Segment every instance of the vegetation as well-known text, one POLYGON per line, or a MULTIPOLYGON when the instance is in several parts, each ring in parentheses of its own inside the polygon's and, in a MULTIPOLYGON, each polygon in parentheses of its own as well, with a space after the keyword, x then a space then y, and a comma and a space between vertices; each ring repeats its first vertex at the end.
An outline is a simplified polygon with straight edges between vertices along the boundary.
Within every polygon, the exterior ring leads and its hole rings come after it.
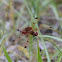
POLYGON ((3 62, 23 62, 21 61, 26 62, 61 62, 62 60, 62 47, 61 49, 62 45, 62 20, 61 22, 62 18, 62 1, 60 0, 1 0, 0 3, 0 61, 3 62), (39 34, 36 37, 34 34, 30 34, 32 33, 31 30, 29 34, 26 33, 26 35, 21 33, 25 31, 23 30, 27 27, 31 27, 33 31, 34 32, 39 34), (20 31, 20 32, 16 30, 19 29, 20 31))

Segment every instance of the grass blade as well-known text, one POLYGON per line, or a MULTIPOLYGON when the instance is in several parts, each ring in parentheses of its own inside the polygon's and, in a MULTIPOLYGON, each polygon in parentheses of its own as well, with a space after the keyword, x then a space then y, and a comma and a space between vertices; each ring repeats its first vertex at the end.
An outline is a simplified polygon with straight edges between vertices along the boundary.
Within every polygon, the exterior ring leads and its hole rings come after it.
POLYGON ((5 46, 2 47, 5 55, 8 61, 8 62, 12 62, 11 58, 10 57, 6 51, 7 50, 3 47, 5 46))
POLYGON ((48 52, 46 48, 44 40, 42 38, 43 44, 45 51, 48 61, 49 62, 51 62, 48 52))
POLYGON ((51 62, 48 52, 46 47, 45 42, 43 38, 43 35, 40 33, 40 32, 39 30, 39 34, 41 34, 41 35, 38 36, 43 39, 41 39, 43 44, 43 45, 47 58, 48 62, 51 62))
POLYGON ((42 62, 42 59, 40 53, 38 41, 37 42, 37 62, 42 62))
POLYGON ((42 55, 44 53, 44 49, 41 53, 42 55))
POLYGON ((57 62, 61 62, 62 54, 60 54, 57 60, 57 62))
MULTIPOLYGON (((47 38, 45 37, 50 38, 51 38, 55 40, 60 41, 62 42, 62 39, 60 38, 48 35, 42 35, 42 37, 47 38)), ((39 37, 41 37, 40 34, 39 37)))
POLYGON ((62 53, 55 43, 50 41, 58 50, 61 54, 62 54, 62 53))

